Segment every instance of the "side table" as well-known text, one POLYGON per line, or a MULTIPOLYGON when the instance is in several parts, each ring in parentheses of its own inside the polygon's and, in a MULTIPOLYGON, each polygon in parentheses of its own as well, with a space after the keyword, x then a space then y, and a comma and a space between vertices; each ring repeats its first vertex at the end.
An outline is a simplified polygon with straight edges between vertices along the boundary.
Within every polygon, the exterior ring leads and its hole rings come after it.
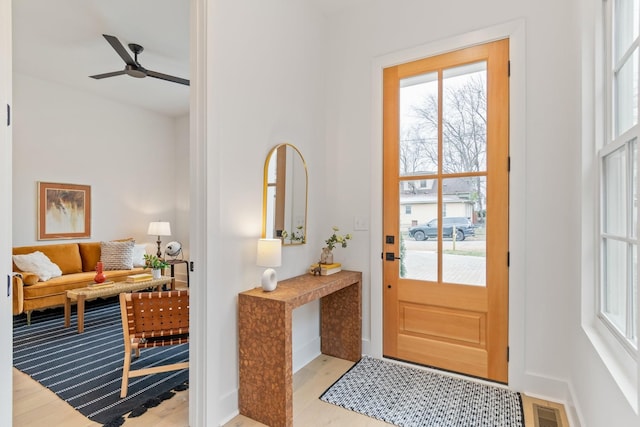
POLYGON ((187 283, 187 287, 189 287, 189 262, 188 260, 178 259, 173 259, 171 260, 165 260, 165 261, 170 267, 170 275, 174 282, 173 286, 175 287, 175 273, 174 269, 176 265, 184 263, 186 265, 187 283))

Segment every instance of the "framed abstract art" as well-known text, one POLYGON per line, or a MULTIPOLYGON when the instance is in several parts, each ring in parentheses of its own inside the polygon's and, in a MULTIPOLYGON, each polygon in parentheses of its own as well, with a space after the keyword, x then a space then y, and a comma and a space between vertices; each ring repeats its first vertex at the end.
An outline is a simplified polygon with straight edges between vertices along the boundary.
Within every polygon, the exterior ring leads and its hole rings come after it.
POLYGON ((91 187, 87 185, 68 184, 44 182, 38 182, 38 240, 89 238, 91 234, 91 187))

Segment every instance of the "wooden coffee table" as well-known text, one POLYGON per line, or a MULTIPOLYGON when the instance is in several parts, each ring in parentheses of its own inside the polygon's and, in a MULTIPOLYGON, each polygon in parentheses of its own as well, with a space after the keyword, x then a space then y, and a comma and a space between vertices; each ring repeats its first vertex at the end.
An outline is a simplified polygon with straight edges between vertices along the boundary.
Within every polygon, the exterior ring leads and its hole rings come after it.
POLYGON ((85 301, 92 300, 98 298, 115 296, 125 292, 132 292, 150 288, 154 288, 158 291, 161 291, 164 285, 171 285, 171 290, 175 289, 174 283, 171 277, 164 276, 159 279, 155 279, 133 283, 127 282, 118 282, 108 285, 100 285, 92 287, 74 289, 66 291, 66 296, 64 309, 65 327, 70 327, 71 305, 73 301, 77 301, 77 323, 78 333, 84 332, 84 319, 85 301))

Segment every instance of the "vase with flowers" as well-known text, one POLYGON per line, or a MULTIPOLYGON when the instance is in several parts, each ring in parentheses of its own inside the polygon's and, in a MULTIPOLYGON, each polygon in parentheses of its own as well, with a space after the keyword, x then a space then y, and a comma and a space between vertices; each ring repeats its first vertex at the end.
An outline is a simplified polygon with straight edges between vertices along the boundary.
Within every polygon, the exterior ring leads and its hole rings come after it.
POLYGON ((348 244, 348 240, 352 238, 351 234, 346 234, 344 235, 338 234, 339 228, 334 226, 332 228, 333 232, 331 236, 325 241, 326 245, 322 250, 320 261, 321 264, 333 264, 333 249, 338 246, 346 248, 348 244))
POLYGON ((161 270, 169 266, 170 265, 156 255, 148 254, 144 254, 145 266, 147 268, 151 268, 152 272, 153 279, 159 279, 161 276, 161 270))

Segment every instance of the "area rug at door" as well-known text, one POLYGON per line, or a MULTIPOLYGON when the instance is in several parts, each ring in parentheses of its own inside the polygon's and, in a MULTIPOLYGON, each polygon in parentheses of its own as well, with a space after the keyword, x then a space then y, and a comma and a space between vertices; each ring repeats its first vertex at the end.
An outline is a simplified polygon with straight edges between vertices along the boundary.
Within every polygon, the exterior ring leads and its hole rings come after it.
POLYGON ((524 422, 521 399, 519 394, 503 388, 441 374, 415 367, 410 367, 365 356, 328 389, 320 398, 325 401, 388 423, 405 427, 480 427, 524 427, 524 422))
MULTIPOLYGON (((60 308, 33 314, 31 325, 27 327, 24 315, 14 317, 13 337, 13 363, 15 367, 51 390, 85 416, 96 422, 103 424, 120 425, 122 416, 132 411, 136 414, 144 412, 146 407, 151 407, 175 394, 172 390, 186 389, 188 378, 188 370, 183 370, 130 378, 127 398, 120 399, 120 392, 124 347, 119 304, 117 298, 87 302, 85 313, 85 332, 78 335, 74 308, 70 328, 64 328, 64 315, 60 308)), ((188 361, 189 355, 188 343, 179 346, 161 347, 141 350, 140 357, 132 363, 132 368, 188 361)))

